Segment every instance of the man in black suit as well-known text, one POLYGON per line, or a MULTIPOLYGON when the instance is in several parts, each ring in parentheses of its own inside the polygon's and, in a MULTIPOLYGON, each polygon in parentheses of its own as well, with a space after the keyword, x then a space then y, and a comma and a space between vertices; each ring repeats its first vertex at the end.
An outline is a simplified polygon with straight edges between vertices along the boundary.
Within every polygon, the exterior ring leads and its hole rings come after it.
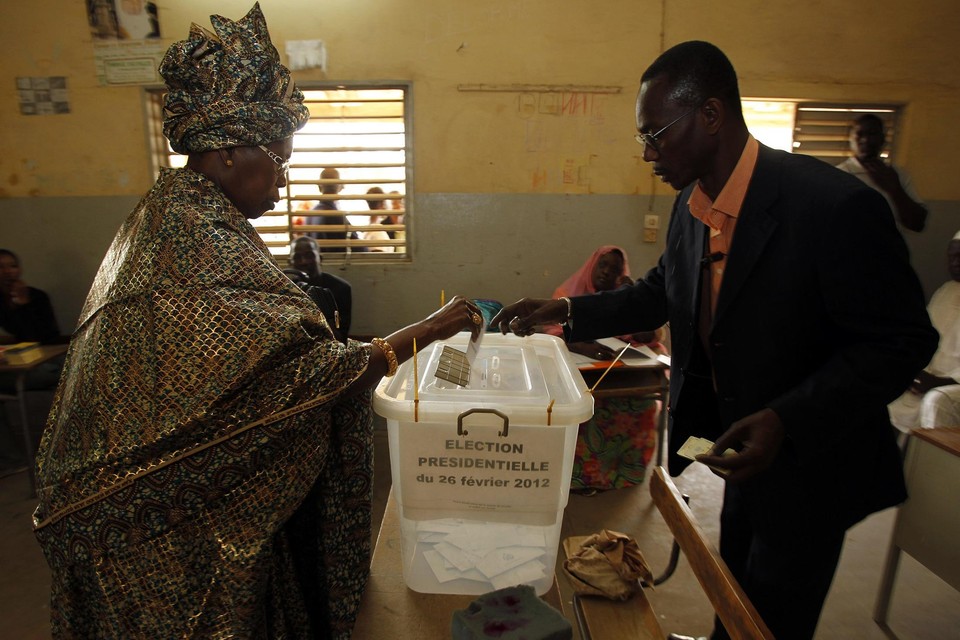
MULTIPOLYGON (((922 291, 885 199, 862 182, 818 160, 766 148, 750 136, 742 117, 736 73, 723 52, 706 42, 687 42, 667 50, 643 73, 635 118, 644 158, 662 180, 678 190, 660 263, 634 284, 612 291, 566 300, 522 300, 503 309, 492 321, 505 331, 528 335, 537 324, 564 323, 569 342, 654 329, 669 321, 673 339, 670 405, 670 472, 677 476, 689 463, 675 453, 690 435, 716 441, 712 453, 733 449, 736 455, 698 457, 726 473, 720 544, 722 556, 778 640, 812 637, 837 564, 846 529, 870 513, 898 504, 906 497, 900 457, 885 405, 905 389, 934 352, 938 340, 926 314, 922 291)), ((718 623, 713 638, 729 637, 718 623)))
MULTIPOLYGON (((346 342, 349 334, 352 317, 352 287, 344 278, 322 271, 322 258, 316 241, 309 237, 299 237, 291 244, 290 266, 303 274, 306 278, 306 284, 329 290, 333 297, 334 309, 321 308, 339 341, 346 342)), ((287 274, 295 277, 299 274, 287 274)))

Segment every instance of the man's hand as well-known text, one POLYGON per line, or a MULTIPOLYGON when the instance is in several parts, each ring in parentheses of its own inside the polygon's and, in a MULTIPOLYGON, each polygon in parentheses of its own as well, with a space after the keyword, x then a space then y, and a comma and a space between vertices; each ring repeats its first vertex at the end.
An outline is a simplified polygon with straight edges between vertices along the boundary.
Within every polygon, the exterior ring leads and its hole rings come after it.
POLYGON ((696 456, 698 461, 729 472, 725 475, 717 474, 731 482, 739 482, 759 473, 771 465, 780 450, 785 434, 785 429, 776 413, 770 409, 764 409, 732 424, 728 430, 717 439, 710 455, 696 456), (737 451, 736 455, 719 455, 728 448, 737 451))
POLYGON ((501 309, 491 321, 491 325, 497 328, 504 334, 511 332, 519 336, 527 336, 535 333, 535 327, 539 325, 563 323, 567 318, 567 303, 563 300, 525 298, 501 309))
POLYGON ((872 158, 874 159, 860 161, 867 171, 871 178, 882 191, 891 193, 901 188, 901 184, 897 172, 879 158, 872 158))
POLYGON ((920 232, 925 228, 925 224, 928 214, 927 208, 912 198, 905 190, 895 169, 888 165, 878 158, 860 161, 878 188, 892 200, 895 217, 903 227, 912 231, 920 232))

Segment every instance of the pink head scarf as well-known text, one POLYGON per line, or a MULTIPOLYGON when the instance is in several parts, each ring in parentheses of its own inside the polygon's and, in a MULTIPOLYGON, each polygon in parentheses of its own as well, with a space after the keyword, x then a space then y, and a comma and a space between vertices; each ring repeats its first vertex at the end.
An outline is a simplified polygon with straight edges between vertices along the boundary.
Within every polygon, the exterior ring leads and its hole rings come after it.
POLYGON ((553 295, 554 299, 566 296, 574 296, 590 294, 596 291, 592 279, 594 267, 601 257, 612 252, 619 252, 623 259, 624 270, 620 275, 630 276, 629 264, 626 253, 622 248, 612 245, 605 245, 598 248, 584 264, 556 289, 553 295))
MULTIPOLYGON (((623 271, 620 275, 630 276, 628 259, 626 253, 622 248, 612 245, 603 245, 596 250, 586 262, 554 291, 552 298, 556 299, 566 296, 568 297, 595 293, 596 289, 593 284, 592 277, 593 271, 596 264, 602 256, 615 251, 620 253, 623 258, 623 271)), ((545 325, 542 330, 552 335, 562 336, 562 328, 558 325, 545 325)))

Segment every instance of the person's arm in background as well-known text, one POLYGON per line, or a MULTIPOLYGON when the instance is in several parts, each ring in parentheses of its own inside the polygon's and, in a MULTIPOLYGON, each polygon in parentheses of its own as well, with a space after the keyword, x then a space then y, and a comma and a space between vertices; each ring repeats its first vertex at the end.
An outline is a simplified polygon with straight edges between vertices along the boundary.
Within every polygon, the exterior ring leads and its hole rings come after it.
POLYGON ((897 170, 877 158, 869 160, 860 160, 862 164, 876 185, 886 194, 890 197, 894 204, 894 212, 899 222, 903 227, 912 231, 919 232, 924 229, 928 212, 926 208, 909 194, 902 182, 897 170))
POLYGON ((919 372, 909 388, 912 393, 919 395, 923 395, 928 391, 939 386, 954 385, 960 383, 959 381, 947 376, 936 376, 924 370, 919 372))

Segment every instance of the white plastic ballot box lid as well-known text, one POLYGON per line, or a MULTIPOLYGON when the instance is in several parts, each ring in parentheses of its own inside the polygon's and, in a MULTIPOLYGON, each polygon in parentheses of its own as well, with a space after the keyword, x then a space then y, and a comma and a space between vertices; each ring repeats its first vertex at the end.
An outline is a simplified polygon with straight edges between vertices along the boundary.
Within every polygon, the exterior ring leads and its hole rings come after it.
MULTIPOLYGON (((507 415, 511 422, 534 425, 576 425, 589 419, 593 413, 593 400, 582 377, 572 363, 566 346, 559 338, 546 334, 536 334, 525 338, 494 333, 485 333, 472 367, 468 385, 460 386, 436 377, 440 357, 445 345, 466 353, 470 333, 460 333, 446 340, 435 342, 417 354, 418 422, 449 422, 467 410, 480 408, 495 409, 507 415)), ((394 376, 382 379, 375 392, 374 409, 379 415, 392 420, 410 422, 414 420, 413 361, 413 357, 402 364, 394 376)))

